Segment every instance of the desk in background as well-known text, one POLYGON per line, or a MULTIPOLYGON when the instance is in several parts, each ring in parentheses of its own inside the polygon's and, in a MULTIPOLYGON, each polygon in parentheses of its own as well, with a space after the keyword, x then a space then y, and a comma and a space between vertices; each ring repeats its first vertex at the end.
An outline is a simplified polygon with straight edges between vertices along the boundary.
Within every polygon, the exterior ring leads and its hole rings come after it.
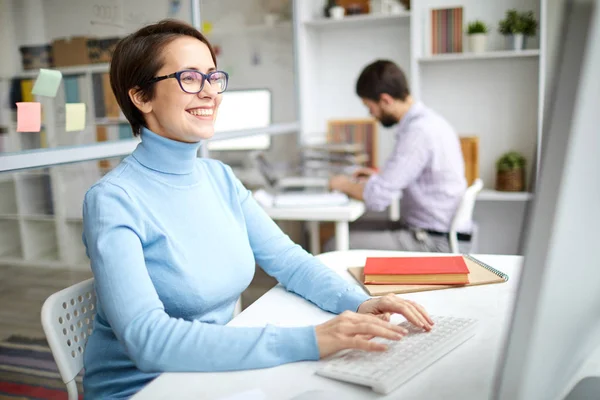
MULTIPOLYGON (((238 393, 258 388, 271 400, 289 399, 303 392, 313 389, 327 390, 333 399, 486 399, 490 397, 496 368, 502 348, 504 335, 508 327, 523 257, 515 256, 480 255, 476 257, 509 275, 509 281, 505 283, 407 294, 402 297, 419 302, 432 314, 471 317, 479 320, 478 333, 473 337, 387 396, 378 395, 368 388, 337 381, 314 375, 318 362, 299 362, 266 369, 218 373, 164 373, 136 395, 133 400, 164 399, 218 399, 238 393)), ((286 326, 316 325, 334 317, 332 313, 325 312, 307 301, 277 285, 230 322, 229 326, 263 326, 267 324, 286 326)), ((417 253, 356 250, 321 254, 318 258, 341 275, 345 279, 355 282, 345 268, 362 264, 368 256, 425 255, 417 253)))
POLYGON ((354 221, 360 217, 365 211, 365 207, 363 202, 355 200, 350 200, 347 204, 335 206, 305 207, 301 206, 295 207, 269 207, 261 205, 268 215, 275 220, 287 220, 304 221, 308 222, 310 240, 309 249, 311 253, 316 255, 320 253, 319 232, 319 222, 335 222, 335 238, 336 250, 349 250, 349 223, 354 221))

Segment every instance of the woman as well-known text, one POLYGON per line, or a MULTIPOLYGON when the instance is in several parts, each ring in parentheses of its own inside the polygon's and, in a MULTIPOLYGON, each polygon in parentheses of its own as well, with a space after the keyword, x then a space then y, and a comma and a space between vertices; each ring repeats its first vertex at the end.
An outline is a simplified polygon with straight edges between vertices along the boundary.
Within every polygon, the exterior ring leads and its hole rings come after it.
POLYGON ((390 313, 401 313, 412 323, 429 330, 432 322, 420 305, 391 296, 372 300, 355 286, 350 285, 289 239, 261 209, 227 166, 218 161, 195 157, 201 141, 214 135, 214 121, 228 81, 227 73, 217 70, 214 50, 201 33, 185 23, 167 20, 143 28, 120 41, 114 53, 110 70, 111 85, 117 100, 135 135, 141 135, 142 141, 132 154, 88 191, 84 201, 84 240, 93 270, 98 300, 94 330, 88 341, 84 357, 85 368, 84 389, 88 398, 121 398, 131 396, 159 374, 166 371, 218 371, 259 368, 303 360, 316 360, 347 348, 381 351, 386 347, 366 339, 376 336, 398 340, 406 331, 388 322, 390 313), (289 290, 334 313, 348 312, 318 326, 245 328, 223 326, 231 319, 236 300, 252 280, 256 262, 289 290))

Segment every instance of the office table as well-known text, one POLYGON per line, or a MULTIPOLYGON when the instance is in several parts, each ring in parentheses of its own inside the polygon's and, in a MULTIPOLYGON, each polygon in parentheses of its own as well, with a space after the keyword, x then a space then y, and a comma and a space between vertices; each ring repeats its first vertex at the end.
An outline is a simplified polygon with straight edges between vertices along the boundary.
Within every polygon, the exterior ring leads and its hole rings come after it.
POLYGON ((320 253, 320 248, 319 237, 320 239, 319 226, 320 222, 335 222, 335 238, 336 250, 349 250, 349 222, 353 222, 365 213, 365 207, 363 202, 355 200, 350 200, 347 204, 332 206, 309 206, 287 207, 270 207, 260 204, 270 217, 275 220, 283 220, 304 221, 308 222, 310 242, 309 247, 310 252, 315 255, 320 253))
MULTIPOLYGON (((401 296, 421 303, 430 314, 472 317, 479 320, 478 331, 476 335, 394 391, 386 396, 379 395, 368 388, 317 376, 314 372, 319 362, 299 362, 266 369, 217 373, 164 373, 136 395, 134 400, 159 399, 220 399, 242 392, 257 389, 264 393, 264 398, 270 400, 289 399, 307 390, 316 389, 325 390, 332 399, 489 399, 494 380, 495 371, 503 345, 503 338, 508 328, 513 300, 517 287, 522 257, 516 256, 478 255, 478 258, 509 275, 509 281, 504 283, 407 294, 401 296)), ((316 325, 334 317, 298 296, 285 290, 281 285, 277 285, 230 322, 230 326, 263 326, 267 324, 286 326, 316 325)), ((360 265, 368 256, 414 255, 409 253, 382 251, 351 250, 351 251, 325 253, 317 257, 347 280, 355 282, 346 270, 348 266, 360 265)))

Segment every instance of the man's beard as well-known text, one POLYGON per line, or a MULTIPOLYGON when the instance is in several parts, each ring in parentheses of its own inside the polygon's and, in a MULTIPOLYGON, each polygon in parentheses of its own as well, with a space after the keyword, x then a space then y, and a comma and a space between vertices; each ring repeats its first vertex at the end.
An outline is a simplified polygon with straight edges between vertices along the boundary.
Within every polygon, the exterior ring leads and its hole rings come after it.
POLYGON ((399 122, 395 117, 389 114, 383 113, 379 119, 380 123, 386 128, 387 128, 391 127, 399 122))

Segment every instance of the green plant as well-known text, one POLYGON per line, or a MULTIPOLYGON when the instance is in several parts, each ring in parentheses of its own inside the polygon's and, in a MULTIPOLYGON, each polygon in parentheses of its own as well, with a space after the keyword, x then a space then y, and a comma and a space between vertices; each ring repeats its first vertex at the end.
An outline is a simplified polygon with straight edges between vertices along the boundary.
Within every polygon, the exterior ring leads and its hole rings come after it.
POLYGON ((479 20, 475 20, 475 21, 469 23, 467 29, 467 33, 468 35, 475 34, 483 34, 488 33, 489 30, 487 25, 483 21, 479 20))
POLYGON ((505 35, 518 34, 522 34, 526 36, 532 36, 536 34, 538 24, 532 11, 523 12, 519 13, 516 9, 511 9, 506 12, 505 18, 499 21, 499 25, 498 29, 501 34, 505 35))
POLYGON ((498 171, 501 172, 509 171, 517 169, 521 169, 525 168, 526 162, 525 158, 519 153, 514 151, 512 151, 504 154, 497 160, 496 165, 498 171))
POLYGON ((538 24, 532 11, 521 13, 520 17, 523 25, 523 29, 522 33, 526 36, 534 36, 537 30, 538 24))

